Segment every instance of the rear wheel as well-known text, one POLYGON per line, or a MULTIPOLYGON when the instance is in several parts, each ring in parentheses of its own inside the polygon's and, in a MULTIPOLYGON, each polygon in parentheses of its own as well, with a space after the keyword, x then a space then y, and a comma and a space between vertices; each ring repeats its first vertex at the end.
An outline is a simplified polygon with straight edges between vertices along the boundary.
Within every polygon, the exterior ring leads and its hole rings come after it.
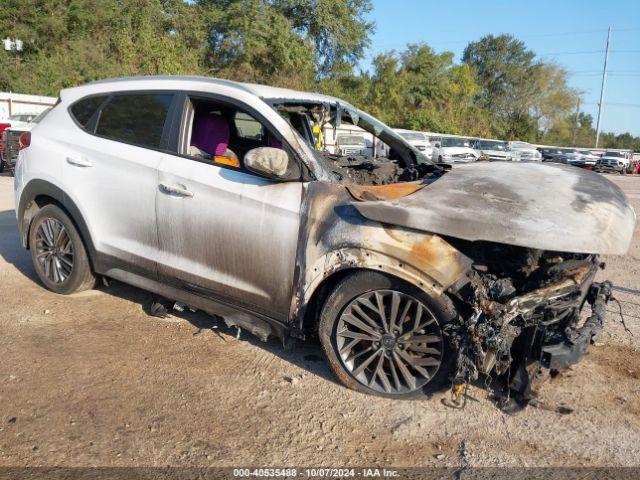
POLYGON ((457 317, 452 305, 446 298, 433 299, 420 290, 392 277, 374 271, 360 271, 342 280, 328 298, 321 314, 319 334, 322 345, 334 373, 345 386, 366 393, 390 397, 411 397, 433 392, 443 387, 451 369, 453 356, 442 330, 444 325, 457 317))
POLYGON ((89 289, 95 285, 95 278, 92 272, 83 242, 74 224, 63 210, 57 206, 51 204, 43 207, 33 218, 29 233, 29 243, 32 259, 37 275, 45 286, 51 291, 61 294, 69 294, 89 289))

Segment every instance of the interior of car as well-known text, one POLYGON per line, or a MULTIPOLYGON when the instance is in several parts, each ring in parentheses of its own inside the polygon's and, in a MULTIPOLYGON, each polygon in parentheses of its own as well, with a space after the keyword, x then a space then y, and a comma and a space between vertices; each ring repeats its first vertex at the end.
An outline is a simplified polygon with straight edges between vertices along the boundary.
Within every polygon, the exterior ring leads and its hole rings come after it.
POLYGON ((191 99, 192 113, 191 126, 188 130, 189 136, 186 142, 186 154, 205 161, 240 169, 244 169, 244 157, 251 149, 262 147, 283 148, 282 143, 263 124, 247 113, 231 106, 219 104, 206 100, 191 99))

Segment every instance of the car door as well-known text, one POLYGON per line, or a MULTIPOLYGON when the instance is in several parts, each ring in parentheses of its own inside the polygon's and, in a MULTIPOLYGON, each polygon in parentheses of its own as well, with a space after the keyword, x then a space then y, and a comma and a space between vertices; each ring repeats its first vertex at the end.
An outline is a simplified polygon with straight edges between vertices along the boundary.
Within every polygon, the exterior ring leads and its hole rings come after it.
MULTIPOLYGON (((164 155, 159 170, 156 206, 158 227, 158 235, 161 252, 158 258, 159 275, 169 281, 177 281, 180 288, 187 289, 216 300, 252 310, 277 319, 287 319, 290 309, 300 218, 302 182, 280 182, 265 178, 245 170, 196 159, 182 153, 187 150, 180 146, 177 153, 164 155)), ((181 129, 189 128, 190 122, 187 113, 181 123, 181 129)))
POLYGON ((173 97, 172 93, 152 92, 129 92, 86 98, 71 106, 70 111, 76 121, 88 134, 68 147, 63 165, 65 182, 73 195, 89 228, 98 257, 104 269, 118 268, 152 277, 156 276, 156 261, 158 245, 155 207, 158 169, 162 156, 160 151, 164 128, 173 97))

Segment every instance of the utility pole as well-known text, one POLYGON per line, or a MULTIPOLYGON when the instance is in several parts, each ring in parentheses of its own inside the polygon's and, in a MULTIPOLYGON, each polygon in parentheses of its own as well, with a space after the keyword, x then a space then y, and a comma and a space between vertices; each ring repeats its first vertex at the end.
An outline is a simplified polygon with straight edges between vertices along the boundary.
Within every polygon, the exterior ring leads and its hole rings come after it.
POLYGON ((602 80, 601 86, 600 99, 599 104, 597 121, 596 128, 596 135, 595 148, 597 148, 599 139, 600 131, 601 121, 603 110, 604 95, 606 79, 608 58, 610 42, 611 30, 611 26, 609 26, 608 31, 606 47, 602 80))
POLYGON ((580 98, 578 98, 575 116, 575 121, 573 130, 571 146, 575 147, 576 145, 576 139, 577 131, 579 127, 580 102, 580 98))

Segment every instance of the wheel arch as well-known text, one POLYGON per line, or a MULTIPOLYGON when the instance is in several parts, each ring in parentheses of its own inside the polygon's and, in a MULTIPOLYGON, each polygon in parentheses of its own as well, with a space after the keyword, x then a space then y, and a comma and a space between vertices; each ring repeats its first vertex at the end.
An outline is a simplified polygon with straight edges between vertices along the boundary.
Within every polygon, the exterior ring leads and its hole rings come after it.
POLYGON ((18 208, 17 217, 21 244, 24 248, 29 249, 29 233, 33 218, 40 209, 49 204, 55 204, 65 212, 69 217, 78 231, 87 251, 90 264, 93 269, 93 261, 95 254, 95 248, 89 230, 79 209, 73 200, 61 189, 55 185, 45 180, 35 179, 26 184, 20 196, 18 208))
POLYGON ((308 284, 304 290, 296 317, 296 329, 305 334, 315 332, 320 313, 327 298, 341 280, 357 272, 364 271, 375 271, 398 280, 407 285, 416 288, 433 297, 439 297, 446 294, 442 286, 430 276, 395 258, 371 251, 345 249, 332 254, 320 260, 314 267, 316 275, 308 284), (323 271, 319 271, 319 265, 329 267, 323 271))

